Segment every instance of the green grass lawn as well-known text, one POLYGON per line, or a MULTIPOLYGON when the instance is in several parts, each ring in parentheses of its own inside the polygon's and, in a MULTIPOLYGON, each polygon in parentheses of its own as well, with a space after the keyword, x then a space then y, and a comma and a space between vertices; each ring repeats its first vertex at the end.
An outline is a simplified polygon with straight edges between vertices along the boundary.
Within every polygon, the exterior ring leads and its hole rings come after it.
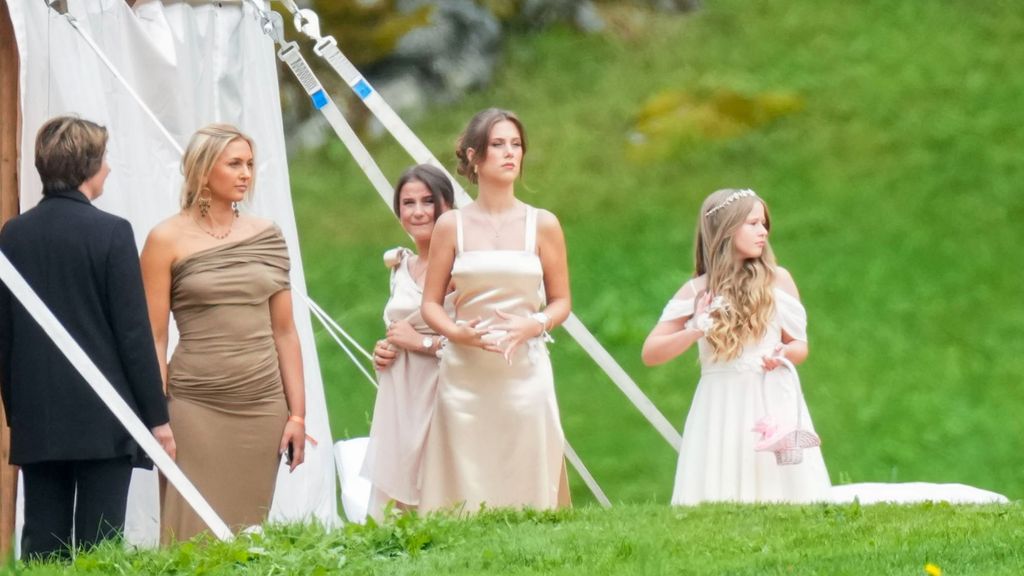
MULTIPOLYGON (((693 353, 655 370, 641 366, 638 350, 666 300, 691 272, 693 227, 698 203, 709 191, 727 186, 755 188, 769 201, 773 217, 772 241, 781 264, 792 270, 808 309, 812 353, 801 374, 833 481, 957 481, 1024 497, 1024 468, 1020 454, 1024 397, 1024 310, 1019 301, 1024 173, 1023 49, 1024 12, 1016 2, 814 2, 714 0, 692 15, 654 15, 619 7, 607 9, 609 31, 592 37, 561 29, 511 38, 495 85, 450 108, 435 110, 413 127, 441 160, 453 165, 453 140, 472 113, 491 104, 516 110, 526 122, 530 144, 520 196, 559 215, 567 235, 575 312, 680 429, 699 373, 693 353), (652 98, 680 92, 706 103, 722 92, 756 97, 781 92, 797 103, 795 111, 730 135, 679 132, 637 141, 637 118, 652 98)), ((382 333, 380 313, 387 296, 387 275, 379 257, 386 248, 409 241, 339 143, 292 161, 293 189, 310 294, 368 346, 382 333)), ((676 455, 563 330, 552 349, 565 432, 615 502, 668 502, 676 455)), ((335 438, 366 435, 374 392, 323 333, 319 349, 335 438)), ((410 161, 397 145, 387 140, 372 146, 387 174, 393 179, 410 161)), ((577 501, 588 501, 583 485, 573 485, 577 501)))
POLYGON ((1024 508, 1021 504, 955 507, 946 505, 868 506, 850 505, 784 506, 707 505, 694 508, 672 508, 661 505, 629 505, 607 511, 592 507, 545 513, 495 510, 465 521, 437 515, 424 519, 406 517, 382 526, 356 526, 328 533, 316 527, 290 526, 268 527, 263 535, 241 536, 231 543, 184 543, 165 551, 130 553, 115 543, 76 558, 70 567, 55 565, 32 566, 19 572, 28 575, 65 574, 271 574, 434 575, 525 574, 650 575, 882 574, 924 575, 925 564, 934 564, 946 574, 1018 575, 1024 567, 1024 508))

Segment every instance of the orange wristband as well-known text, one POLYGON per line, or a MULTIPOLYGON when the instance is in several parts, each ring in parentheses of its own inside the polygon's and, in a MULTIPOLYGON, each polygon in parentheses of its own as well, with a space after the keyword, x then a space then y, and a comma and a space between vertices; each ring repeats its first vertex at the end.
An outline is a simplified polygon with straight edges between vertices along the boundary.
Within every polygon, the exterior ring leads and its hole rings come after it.
MULTIPOLYGON (((288 416, 288 421, 294 422, 299 424, 305 427, 305 422, 303 417, 292 415, 288 416)), ((318 444, 316 440, 310 435, 306 434, 304 438, 308 439, 313 446, 317 446, 318 444)))

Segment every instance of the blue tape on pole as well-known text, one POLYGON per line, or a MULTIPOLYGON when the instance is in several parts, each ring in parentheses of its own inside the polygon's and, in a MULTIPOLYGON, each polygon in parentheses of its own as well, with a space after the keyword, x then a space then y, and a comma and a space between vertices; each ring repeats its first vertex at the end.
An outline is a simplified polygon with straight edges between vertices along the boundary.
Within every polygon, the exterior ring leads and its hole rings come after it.
POLYGON ((355 85, 354 88, 355 91, 361 99, 364 99, 372 93, 372 89, 369 85, 365 80, 361 78, 355 85))
POLYGON ((315 108, 319 110, 328 104, 328 99, 323 89, 320 89, 311 95, 312 102, 315 108))

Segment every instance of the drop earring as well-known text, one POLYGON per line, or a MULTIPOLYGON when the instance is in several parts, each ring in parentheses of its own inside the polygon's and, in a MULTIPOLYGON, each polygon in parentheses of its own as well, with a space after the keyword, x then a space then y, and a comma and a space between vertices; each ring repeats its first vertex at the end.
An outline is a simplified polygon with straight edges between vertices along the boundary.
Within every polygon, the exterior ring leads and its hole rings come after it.
POLYGON ((201 190, 196 201, 200 211, 201 217, 206 218, 209 212, 211 204, 211 197, 209 196, 204 197, 201 190))

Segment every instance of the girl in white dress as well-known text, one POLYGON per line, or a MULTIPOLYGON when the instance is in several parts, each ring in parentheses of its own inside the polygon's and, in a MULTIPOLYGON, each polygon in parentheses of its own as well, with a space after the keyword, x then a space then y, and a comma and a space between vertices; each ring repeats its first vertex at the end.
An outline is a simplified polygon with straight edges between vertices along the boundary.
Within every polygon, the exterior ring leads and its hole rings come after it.
MULTIPOLYGON (((424 322, 420 312, 422 289, 431 247, 431 237, 436 219, 454 204, 453 185, 441 169, 428 165, 418 165, 407 170, 399 179, 395 188, 393 208, 403 227, 416 244, 416 253, 404 247, 390 250, 384 254, 385 263, 391 270, 390 296, 383 312, 387 331, 386 338, 377 342, 374 351, 374 361, 378 377, 378 388, 366 457, 361 474, 373 484, 368 512, 379 520, 388 501, 394 501, 397 509, 415 508, 419 503, 419 488, 422 450, 434 408, 438 376, 438 351, 441 347, 440 336, 424 322)), ((451 314, 450 298, 446 298, 445 309, 451 314)))
POLYGON ((449 340, 442 352, 437 402, 424 453, 420 510, 427 510, 462 505, 465 512, 475 512, 480 506, 552 508, 569 503, 563 456, 564 438, 555 397, 553 377, 544 337, 567 318, 571 307, 564 235, 557 219, 551 213, 528 206, 515 197, 514 184, 520 175, 527 144, 522 124, 512 112, 490 108, 473 117, 458 143, 459 172, 478 185, 478 199, 465 207, 442 215, 435 227, 421 313, 428 324, 449 340), (442 303, 450 281, 455 287, 455 321, 444 311, 442 303))
POLYGON ((766 203, 751 190, 724 189, 712 193, 702 204, 695 242, 695 273, 668 303, 658 323, 644 343, 642 359, 649 366, 667 362, 698 343, 702 372, 683 432, 672 503, 689 505, 707 501, 772 502, 808 502, 828 499, 830 482, 819 447, 805 448, 801 464, 779 465, 773 453, 755 449, 777 430, 793 428, 799 408, 802 429, 814 430, 806 405, 798 396, 798 383, 782 359, 796 366, 807 358, 806 314, 791 275, 776 264, 768 240, 770 220, 766 203))

